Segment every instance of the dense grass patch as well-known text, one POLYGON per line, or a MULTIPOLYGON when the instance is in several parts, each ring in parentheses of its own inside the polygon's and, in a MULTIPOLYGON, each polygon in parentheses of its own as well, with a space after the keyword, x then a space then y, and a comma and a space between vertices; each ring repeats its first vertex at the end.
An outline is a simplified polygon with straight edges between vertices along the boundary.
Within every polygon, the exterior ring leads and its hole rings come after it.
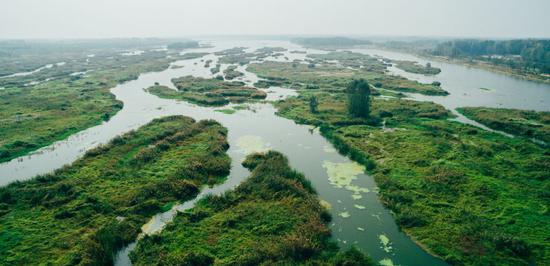
POLYGON ((493 129, 503 131, 514 135, 537 139, 549 143, 550 141, 550 112, 540 112, 512 109, 493 108, 479 107, 465 107, 456 109, 469 118, 477 121, 493 129))
POLYGON ((5 86, 5 90, 0 90, 0 162, 7 161, 67 137, 72 134, 107 120, 122 108, 122 102, 116 100, 109 90, 118 83, 136 79, 142 72, 159 71, 165 69, 174 58, 166 58, 166 53, 154 52, 148 52, 140 55, 130 56, 114 55, 110 54, 94 57, 87 64, 84 58, 79 58, 79 63, 70 62, 65 65, 45 70, 34 75, 1 79, 0 87, 5 86), (70 75, 75 71, 89 71, 88 75, 70 75), (31 82, 40 82, 33 86, 31 82))
POLYGON ((431 64, 425 65, 426 66, 421 65, 416 62, 412 61, 400 60, 395 61, 396 65, 394 65, 398 68, 410 73, 413 73, 427 75, 435 75, 440 73, 441 69, 434 67, 431 66, 431 64))
POLYGON ((170 203, 187 200, 196 195, 201 185, 220 182, 229 172, 230 160, 225 151, 228 147, 225 128, 213 121, 196 122, 190 118, 175 116, 157 119, 137 130, 116 138, 108 144, 87 152, 85 156, 74 163, 45 176, 39 176, 29 181, 13 183, 0 189, 0 265, 29 265, 44 264, 67 265, 81 264, 86 265, 107 265, 112 263, 112 254, 123 245, 133 241, 148 218, 170 203))
POLYGON ((132 261, 137 265, 257 265, 261 264, 292 265, 304 264, 313 265, 374 265, 365 256, 355 249, 345 252, 339 252, 336 244, 330 241, 330 231, 326 224, 330 219, 330 214, 321 206, 314 190, 302 174, 296 172, 289 167, 287 159, 280 153, 271 151, 265 154, 256 154, 248 156, 242 164, 252 171, 250 177, 233 191, 228 192, 222 196, 211 196, 201 201, 189 212, 181 213, 160 234, 146 237, 139 241, 137 248, 131 255, 132 261))
POLYGON ((267 61, 260 63, 253 63, 248 66, 247 70, 256 74, 265 80, 260 81, 256 86, 283 86, 301 89, 319 89, 329 91, 340 91, 344 89, 351 80, 363 78, 376 87, 379 88, 401 92, 412 92, 430 95, 444 95, 449 94, 438 86, 431 84, 425 84, 414 81, 398 76, 390 75, 386 73, 387 64, 379 61, 375 58, 369 56, 356 53, 346 52, 332 52, 332 53, 320 55, 321 54, 308 55, 309 59, 307 64, 296 62, 277 62, 267 61))
POLYGON ((394 212, 399 225, 425 247, 452 264, 481 265, 546 265, 550 260, 549 230, 550 180, 548 173, 550 166, 550 156, 548 149, 521 138, 512 139, 495 133, 484 132, 474 127, 445 119, 450 115, 444 108, 432 103, 393 99, 386 100, 374 99, 372 103, 372 118, 364 121, 348 118, 345 110, 345 97, 339 94, 319 94, 319 112, 314 114, 309 111, 307 96, 302 93, 301 97, 292 98, 278 103, 279 115, 292 119, 298 122, 320 126, 322 134, 332 141, 339 150, 365 165, 378 183, 382 200, 394 212), (381 127, 379 121, 385 121, 381 127))
POLYGON ((164 86, 153 86, 147 89, 149 92, 162 98, 177 99, 183 100, 202 105, 209 106, 218 106, 225 105, 229 103, 240 103, 249 100, 256 100, 263 99, 267 96, 265 92, 252 87, 247 87, 241 82, 229 82, 214 78, 208 79, 190 76, 178 78, 172 80, 179 91, 176 91, 164 86))

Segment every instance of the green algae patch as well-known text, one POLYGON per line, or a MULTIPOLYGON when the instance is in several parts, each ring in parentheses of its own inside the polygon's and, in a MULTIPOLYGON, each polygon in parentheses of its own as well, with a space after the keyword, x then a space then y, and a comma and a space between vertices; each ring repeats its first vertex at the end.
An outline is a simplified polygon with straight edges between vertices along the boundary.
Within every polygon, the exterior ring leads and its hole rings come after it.
POLYGON ((354 204, 354 207, 358 209, 362 209, 360 210, 366 209, 366 206, 361 205, 357 204, 354 204))
POLYGON ((332 209, 332 205, 328 202, 324 200, 320 200, 320 205, 327 210, 328 210, 332 209))
POLYGON ((382 234, 378 236, 381 244, 382 249, 386 252, 389 253, 394 248, 392 248, 390 240, 386 235, 382 234))
POLYGON ((336 163, 328 161, 323 161, 323 168, 325 168, 329 179, 330 184, 338 188, 343 188, 351 186, 352 181, 357 179, 357 175, 364 173, 364 167, 356 162, 344 163, 336 163))
POLYGON ((351 197, 355 200, 363 199, 361 198, 364 197, 360 194, 352 194, 351 197))
POLYGON ((380 260, 379 263, 380 265, 385 266, 393 266, 395 265, 391 259, 387 258, 380 260))
POLYGON ((343 218, 347 218, 351 217, 351 214, 347 211, 343 212, 342 212, 338 214, 339 216, 343 218))
POLYGON ((334 148, 329 145, 324 145, 323 147, 323 151, 327 153, 334 153, 337 151, 334 148))
POLYGON ((336 163, 328 161, 323 161, 323 168, 325 168, 329 179, 330 184, 337 188, 342 188, 352 192, 352 198, 356 200, 361 199, 362 197, 361 193, 367 193, 371 191, 367 188, 360 187, 356 185, 352 185, 352 182, 357 179, 357 176, 364 173, 365 167, 355 162, 345 163, 336 163))
POLYGON ((239 146, 239 151, 245 154, 248 154, 265 152, 271 149, 269 144, 264 142, 263 138, 259 136, 251 135, 246 135, 239 138, 238 137, 237 144, 238 148, 239 146))

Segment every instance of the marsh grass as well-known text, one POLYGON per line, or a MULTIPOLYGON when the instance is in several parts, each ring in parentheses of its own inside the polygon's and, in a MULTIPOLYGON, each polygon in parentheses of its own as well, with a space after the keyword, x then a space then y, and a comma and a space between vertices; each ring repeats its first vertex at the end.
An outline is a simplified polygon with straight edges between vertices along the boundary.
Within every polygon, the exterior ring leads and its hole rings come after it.
POLYGON ((550 112, 540 112, 524 110, 480 107, 463 107, 456 110, 469 118, 479 122, 493 129, 498 130, 521 137, 532 138, 546 142, 548 144, 550 141, 550 112))
POLYGON ((164 86, 155 85, 147 89, 149 92, 162 98, 176 99, 183 100, 206 106, 222 106, 231 103, 242 103, 248 101, 252 101, 264 99, 267 95, 265 92, 252 87, 247 87, 243 82, 233 82, 225 81, 214 78, 208 79, 189 76, 178 78, 172 80, 179 91, 177 91, 164 86))
POLYGON ((250 176, 233 191, 226 192, 223 196, 211 196, 201 201, 191 210, 181 214, 159 234, 142 239, 131 256, 134 265, 155 265, 168 264, 191 265, 256 265, 263 264, 304 265, 374 265, 369 259, 355 249, 344 252, 339 251, 337 245, 330 240, 330 231, 326 224, 330 221, 330 214, 322 207, 316 194, 309 181, 303 175, 289 168, 287 158, 278 152, 270 151, 264 154, 251 154, 242 164, 252 171, 250 176))
POLYGON ((95 57, 88 63, 81 58, 65 65, 45 70, 29 76, 0 79, 0 87, 7 87, 0 92, 0 162, 7 161, 48 145, 58 140, 64 139, 70 135, 108 120, 118 112, 123 106, 122 102, 116 100, 110 89, 120 83, 138 78, 140 73, 166 69, 171 61, 178 57, 166 58, 166 53, 152 52, 147 52, 140 55, 130 56, 122 56, 109 54, 95 57), (85 75, 72 77, 71 73, 83 70, 94 70, 85 75), (24 85, 37 80, 41 82, 34 85, 24 85))
POLYGON ((0 265, 62 264, 107 265, 112 263, 112 255, 119 248, 135 239, 141 227, 150 216, 167 208, 175 202, 188 200, 197 194, 201 185, 219 183, 229 173, 230 160, 225 152, 228 147, 225 128, 213 121, 196 122, 190 118, 173 116, 155 120, 137 130, 115 138, 110 143, 87 152, 85 156, 72 164, 45 176, 40 176, 28 181, 16 182, 0 189, 0 265))
POLYGON ((380 189, 380 198, 395 214, 397 223, 426 249, 453 264, 478 265, 514 265, 547 264, 550 260, 550 246, 547 240, 547 233, 550 223, 548 212, 550 182, 548 171, 550 160, 548 149, 523 138, 509 138, 498 134, 483 131, 475 127, 448 120, 450 113, 438 104, 400 99, 384 99, 376 98, 372 100, 372 116, 384 124, 354 119, 346 116, 345 97, 337 93, 317 93, 319 104, 317 113, 311 113, 308 100, 311 92, 302 90, 301 95, 276 103, 279 115, 292 119, 297 122, 319 126, 323 135, 329 139, 340 152, 365 165, 370 174, 374 176, 380 189))

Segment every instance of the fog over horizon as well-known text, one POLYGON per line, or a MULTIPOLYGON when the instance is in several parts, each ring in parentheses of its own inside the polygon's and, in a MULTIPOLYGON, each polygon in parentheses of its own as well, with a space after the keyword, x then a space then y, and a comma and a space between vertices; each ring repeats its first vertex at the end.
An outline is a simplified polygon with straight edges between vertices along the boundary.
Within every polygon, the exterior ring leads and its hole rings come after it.
POLYGON ((47 1, 33 0, 3 1, 0 11, 0 39, 51 39, 151 37, 183 37, 225 35, 329 35, 362 36, 404 36, 482 38, 550 38, 550 0, 487 0, 483 1, 469 0, 385 0, 348 0, 344 1, 328 0, 194 0, 181 1, 171 0, 51 0, 47 1))

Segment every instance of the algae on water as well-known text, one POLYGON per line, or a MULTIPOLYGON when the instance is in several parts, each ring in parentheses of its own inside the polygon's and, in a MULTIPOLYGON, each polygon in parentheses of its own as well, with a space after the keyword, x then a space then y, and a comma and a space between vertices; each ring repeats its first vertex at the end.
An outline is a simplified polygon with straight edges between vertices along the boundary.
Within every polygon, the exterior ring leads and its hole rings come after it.
POLYGON ((352 215, 347 211, 343 212, 342 212, 337 215, 341 216, 343 218, 348 218, 352 215))
POLYGON ((265 143, 263 139, 259 136, 251 135, 247 135, 240 137, 237 141, 237 146, 239 147, 239 151, 245 154, 258 153, 265 152, 269 150, 270 150, 270 145, 269 143, 265 143))
POLYGON ((393 266, 395 265, 391 259, 387 258, 380 260, 379 263, 380 265, 385 266, 393 266))
POLYGON ((349 191, 353 192, 352 197, 355 200, 361 199, 362 197, 361 193, 367 193, 371 191, 367 188, 361 187, 355 185, 350 184, 357 179, 357 175, 364 173, 364 166, 361 165, 355 162, 345 163, 336 163, 328 161, 324 161, 322 167, 326 169, 330 184, 338 188, 343 188, 349 191))
POLYGON ((328 202, 324 200, 321 199, 320 201, 320 205, 326 209, 329 210, 332 208, 332 205, 328 202))
POLYGON ((357 179, 357 175, 364 173, 364 167, 356 162, 346 163, 336 163, 328 161, 324 161, 323 166, 326 170, 329 178, 329 182, 334 186, 338 188, 345 188, 346 186, 350 186, 353 180, 357 179))
POLYGON ((386 235, 382 234, 380 235, 379 236, 380 242, 384 251, 388 253, 391 252, 392 248, 391 245, 390 240, 386 235))
POLYGON ((324 145, 323 148, 324 152, 329 153, 334 153, 337 151, 334 148, 329 145, 324 145))

